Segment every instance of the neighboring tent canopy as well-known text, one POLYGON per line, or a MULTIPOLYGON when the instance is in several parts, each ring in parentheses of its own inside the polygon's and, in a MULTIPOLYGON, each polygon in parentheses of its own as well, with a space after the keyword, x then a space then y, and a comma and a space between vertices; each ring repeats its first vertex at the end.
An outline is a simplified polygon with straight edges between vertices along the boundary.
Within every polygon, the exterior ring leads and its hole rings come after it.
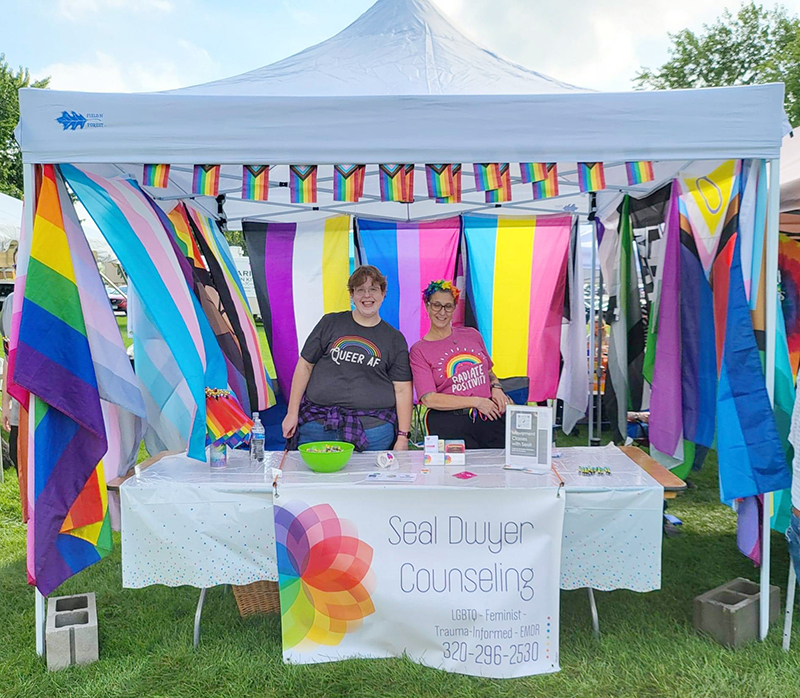
POLYGON ((800 131, 787 134, 784 138, 781 150, 780 176, 781 190, 781 212, 800 211, 800 131))

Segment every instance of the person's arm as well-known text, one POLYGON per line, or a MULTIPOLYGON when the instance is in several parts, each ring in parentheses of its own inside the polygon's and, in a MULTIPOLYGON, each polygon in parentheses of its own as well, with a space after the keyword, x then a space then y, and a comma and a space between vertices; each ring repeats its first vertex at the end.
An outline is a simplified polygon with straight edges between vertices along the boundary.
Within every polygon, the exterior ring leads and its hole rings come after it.
MULTIPOLYGON (((408 381, 393 382, 398 420, 398 430, 409 433, 411 429, 412 403, 412 383, 408 381)), ((394 446, 394 450, 408 450, 408 436, 401 436, 399 434, 394 446)))
POLYGON ((282 430, 284 438, 291 438, 297 429, 299 410, 302 399, 308 385, 314 365, 300 357, 296 366, 292 381, 288 405, 287 414, 282 424, 282 430))
POLYGON ((10 423, 11 397, 8 395, 6 387, 6 380, 8 369, 8 359, 6 355, 6 359, 3 363, 2 378, 2 429, 10 433, 10 423))
POLYGON ((460 409, 476 408, 484 415, 491 420, 497 419, 502 413, 497 404, 492 399, 477 397, 466 397, 434 392, 430 392, 420 397, 420 401, 426 408, 442 411, 452 411, 460 409))
POLYGON ((507 406, 514 403, 503 390, 495 373, 490 369, 489 374, 491 389, 492 400, 497 406, 500 411, 500 414, 504 414, 507 406))

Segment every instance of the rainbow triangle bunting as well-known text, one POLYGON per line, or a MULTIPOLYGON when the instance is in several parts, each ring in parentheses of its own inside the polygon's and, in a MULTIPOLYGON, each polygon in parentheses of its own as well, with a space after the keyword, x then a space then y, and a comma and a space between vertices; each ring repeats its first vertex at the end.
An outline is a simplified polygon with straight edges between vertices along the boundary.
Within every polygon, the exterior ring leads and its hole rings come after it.
POLYGON ((290 188, 291 202, 295 203, 312 204, 317 202, 317 179, 318 165, 290 165, 290 179, 289 184, 290 188))
POLYGON ((500 164, 498 163, 474 163, 475 186, 477 191, 489 191, 498 189, 502 186, 500 164))
POLYGON ((544 199, 559 196, 557 165, 556 163, 545 163, 546 167, 546 176, 543 180, 533 182, 533 196, 534 200, 544 199))
POLYGON ((142 185, 154 188, 167 188, 169 183, 169 178, 170 164, 145 164, 143 168, 142 185))
POLYGON ((626 162, 626 172, 628 180, 629 186, 650 182, 655 180, 653 169, 652 161, 636 161, 634 162, 626 162))
POLYGON ((521 180, 523 184, 531 184, 535 182, 543 181, 547 178, 548 170, 548 163, 520 163, 521 180))
POLYGON ((599 191, 605 188, 605 182, 604 167, 602 162, 580 162, 578 166, 579 187, 581 192, 592 192, 599 191))
POLYGON ((452 196, 454 189, 453 165, 449 164, 426 164, 426 174, 428 190, 428 196, 431 198, 443 198, 452 196))
POLYGON ((210 196, 215 197, 219 194, 220 172, 220 165, 195 165, 193 172, 193 180, 192 193, 195 195, 210 196))
POLYGON ((348 164, 346 165, 334 165, 333 195, 334 201, 341 202, 350 202, 357 203, 363 195, 366 165, 348 164))
POLYGON ((244 200, 261 201, 267 201, 269 192, 269 165, 244 165, 243 169, 241 198, 244 200))
POLYGON ((486 191, 485 196, 486 203, 500 203, 512 201, 512 193, 510 173, 510 168, 508 163, 499 164, 500 180, 501 184, 499 188, 492 190, 486 191))
POLYGON ((455 204, 460 204, 462 201, 462 164, 454 164, 451 166, 453 178, 453 194, 446 197, 436 197, 436 203, 455 204))

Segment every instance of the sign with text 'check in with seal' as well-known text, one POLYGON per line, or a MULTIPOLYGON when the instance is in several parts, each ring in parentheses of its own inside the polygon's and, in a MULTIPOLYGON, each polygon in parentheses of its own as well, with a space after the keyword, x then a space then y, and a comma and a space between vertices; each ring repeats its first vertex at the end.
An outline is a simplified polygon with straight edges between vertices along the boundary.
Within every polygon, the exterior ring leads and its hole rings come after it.
POLYGON ((533 407, 517 405, 508 405, 506 413, 506 434, 505 467, 509 469, 525 470, 536 473, 544 473, 550 470, 552 454, 552 410, 548 407, 533 407))

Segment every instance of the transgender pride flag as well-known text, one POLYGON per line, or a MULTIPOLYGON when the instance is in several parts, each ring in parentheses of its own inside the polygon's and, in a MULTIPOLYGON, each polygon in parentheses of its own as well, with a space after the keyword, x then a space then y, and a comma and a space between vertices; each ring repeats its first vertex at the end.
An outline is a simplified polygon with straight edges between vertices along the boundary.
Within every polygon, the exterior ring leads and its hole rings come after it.
POLYGON ((376 266, 387 278, 387 293, 380 312, 382 318, 402 332, 410 346, 427 333, 430 325, 422 298, 422 292, 432 280, 444 279, 455 282, 461 223, 458 216, 440 220, 413 222, 400 222, 384 220, 357 219, 358 245, 361 263, 376 266))

